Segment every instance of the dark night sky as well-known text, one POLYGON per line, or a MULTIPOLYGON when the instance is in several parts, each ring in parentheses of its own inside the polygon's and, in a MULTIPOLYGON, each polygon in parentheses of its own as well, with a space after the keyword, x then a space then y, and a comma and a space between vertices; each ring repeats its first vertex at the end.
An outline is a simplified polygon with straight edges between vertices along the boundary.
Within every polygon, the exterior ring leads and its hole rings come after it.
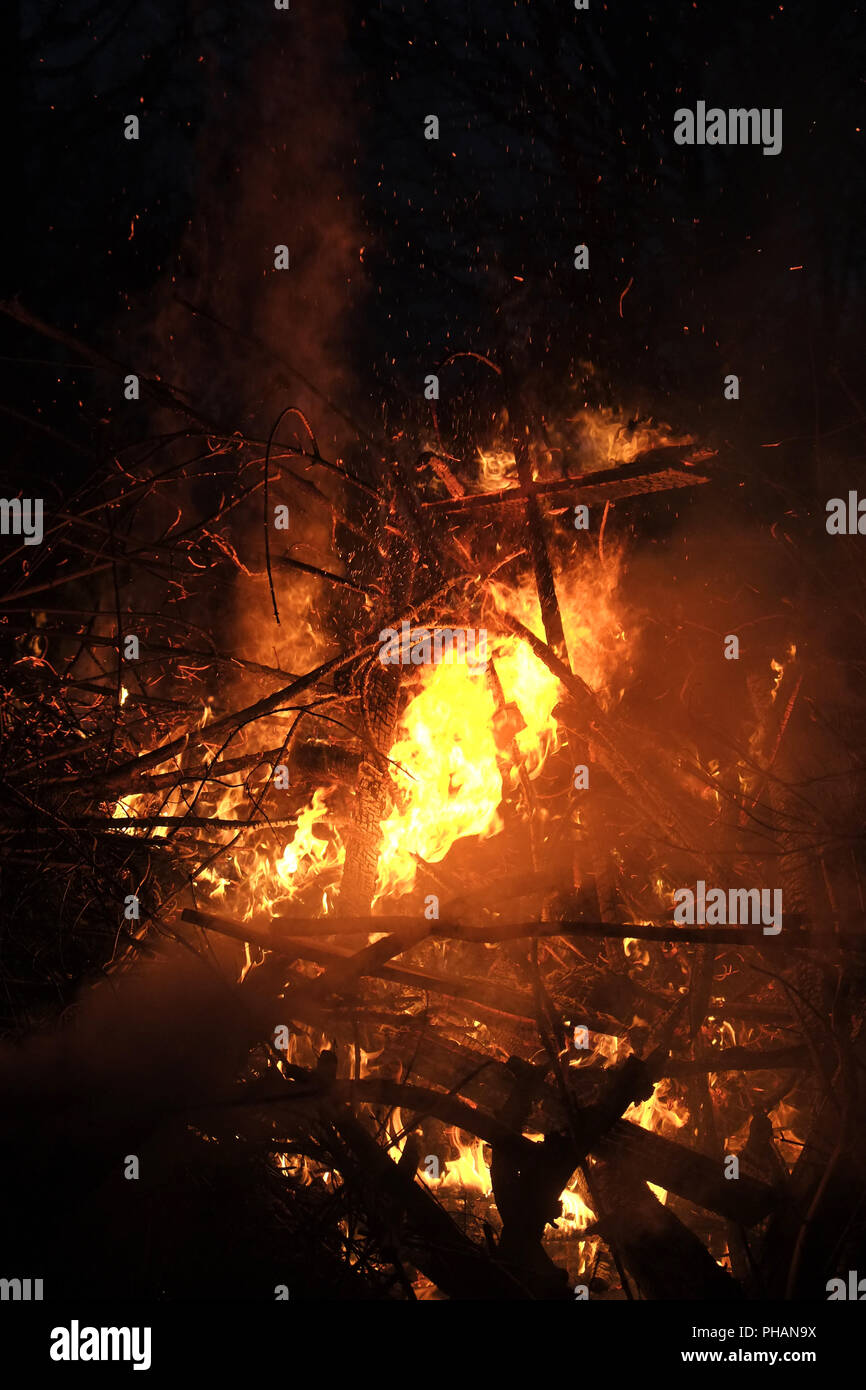
MULTIPOLYGON (((696 3, 660 7, 594 3, 582 13, 563 2, 346 5, 339 16, 295 0, 288 14, 263 5, 111 5, 76 3, 22 6, 18 117, 30 133, 25 176, 22 255, 6 273, 8 290, 36 313, 128 359, 138 353, 223 413, 228 427, 272 409, 273 399, 239 344, 199 333, 171 301, 177 290, 306 362, 317 383, 372 419, 384 410, 394 426, 418 412, 422 375, 447 352, 470 347, 509 362, 543 409, 616 398, 701 429, 736 428, 769 438, 813 428, 816 405, 838 426, 851 414, 832 369, 841 364, 855 393, 860 392, 858 338, 864 307, 862 118, 864 26, 859 6, 696 3), (757 148, 680 148, 673 141, 673 110, 701 99, 721 105, 783 108, 783 152, 767 158, 757 148), (744 383, 735 426, 722 415, 721 379, 736 370, 744 383), (273 244, 292 245, 291 288, 269 272, 273 244), (141 141, 122 140, 122 117, 142 113, 141 141), (571 249, 580 241, 590 246, 591 270, 575 271, 571 249), (423 121, 432 112, 441 119, 440 141, 424 141, 423 121)), ((113 385, 98 376, 9 366, 6 394, 81 439, 111 415, 113 385)), ((5 327, 7 356, 46 356, 45 344, 5 327)), ((468 411, 477 381, 451 380, 468 411)))

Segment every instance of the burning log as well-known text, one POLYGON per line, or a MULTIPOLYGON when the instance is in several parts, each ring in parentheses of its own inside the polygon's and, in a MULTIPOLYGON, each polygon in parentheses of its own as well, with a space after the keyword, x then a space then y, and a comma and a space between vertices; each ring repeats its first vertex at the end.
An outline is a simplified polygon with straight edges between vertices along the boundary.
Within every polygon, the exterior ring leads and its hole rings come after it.
POLYGON ((770 1214, 781 1200, 772 1187, 742 1174, 736 1184, 724 1178, 721 1164, 621 1119, 612 1126, 610 1134, 603 1137, 593 1148, 600 1158, 611 1158, 629 1169, 636 1178, 674 1192, 708 1211, 712 1211, 740 1225, 753 1226, 770 1214))
POLYGON ((547 1299, 565 1299, 571 1297, 567 1271, 556 1265, 543 1248, 542 1239, 546 1226, 555 1222, 560 1215, 560 1195, 570 1179, 575 1165, 574 1149, 567 1136, 553 1134, 526 1150, 506 1138, 493 1143, 490 1169, 494 1195, 503 1226, 496 1248, 497 1257, 540 1297, 547 1299))
POLYGON ((309 563, 303 562, 292 556, 281 556, 280 563, 283 567, 300 571, 323 579, 330 583, 347 588, 353 592, 364 595, 371 595, 375 592, 372 588, 362 586, 345 576, 341 576, 309 563))
MULTIPOLYGON (((475 1009, 500 1019, 536 1025, 532 995, 527 992, 519 992, 501 984, 491 985, 484 981, 460 979, 402 966, 383 965, 371 973, 375 978, 393 981, 420 991, 428 991, 470 1004, 475 1009)), ((302 959, 325 965, 350 958, 351 953, 332 946, 322 947, 302 937, 296 939, 196 909, 184 909, 181 915, 184 921, 276 952, 290 959, 302 959)), ((581 1010, 581 1021, 595 1032, 602 1032, 614 1022, 608 1017, 581 1010)))
POLYGON ((689 453, 673 445, 666 449, 652 449, 634 462, 586 474, 541 481, 522 476, 518 485, 491 492, 424 502, 425 511, 444 513, 474 512, 483 508, 565 494, 589 505, 678 488, 707 484, 709 479, 682 466, 689 453))
POLYGON ((344 1146, 343 1170, 365 1199, 365 1207, 374 1221, 386 1203, 384 1218, 390 1227, 390 1237, 404 1253, 404 1257, 424 1272, 448 1297, 470 1301, 493 1299, 515 1300, 530 1297, 525 1288, 501 1265, 491 1260, 485 1249, 466 1238, 433 1197, 414 1181, 415 1161, 403 1168, 393 1163, 373 1136, 350 1114, 337 1112, 330 1119, 344 1146))
POLYGON ((612 1243, 644 1298, 693 1300, 732 1301, 742 1297, 741 1291, 729 1273, 721 1269, 695 1234, 682 1222, 624 1165, 610 1160, 592 1169, 592 1182, 604 1202, 605 1214, 592 1227, 612 1243))
MULTIPOLYGON (((476 1113, 440 1095, 372 1080, 341 1083, 328 1074, 331 1069, 320 1066, 314 1074, 292 1066, 291 1075, 299 1082, 270 1097, 259 1094, 253 1098, 256 1105, 269 1098, 294 1110, 298 1101, 317 1106, 323 1123, 336 1135, 338 1143, 329 1145, 338 1170, 362 1198, 370 1223, 379 1227, 385 1254, 396 1254, 422 1271, 450 1297, 471 1300, 496 1298, 519 1299, 533 1296, 501 1262, 492 1260, 485 1249, 468 1239, 424 1186, 414 1180, 419 1154, 411 1137, 399 1163, 395 1164, 372 1134, 345 1103, 347 1099, 364 1097, 423 1106, 457 1118, 475 1120, 476 1113)), ((479 1124, 498 1138, 502 1127, 478 1115, 479 1124)))
MULTIPOLYGON (((364 935, 388 927, 400 931, 421 932, 433 939, 495 944, 535 938, 542 939, 560 936, 580 940, 605 938, 673 944, 698 944, 706 941, 734 946, 759 946, 773 951, 777 937, 767 937, 759 927, 715 927, 597 922, 568 919, 518 921, 471 925, 459 920, 433 920, 425 925, 420 917, 394 914, 381 918, 368 915, 331 914, 325 919, 276 913, 264 922, 256 919, 253 930, 266 936, 269 946, 278 949, 284 931, 297 936, 323 936, 364 935)), ((822 948, 831 944, 852 945, 863 940, 860 933, 833 933, 804 929, 787 933, 787 946, 809 950, 822 948)), ((218 914, 210 913, 215 930, 233 921, 218 914)), ((235 922, 236 931, 246 930, 245 924, 235 922)))
POLYGON ((565 664, 570 664, 551 560, 544 532, 543 521, 537 498, 533 491, 532 462, 529 443, 529 427, 519 411, 515 419, 513 443, 519 479, 525 495, 525 512, 539 604, 548 645, 565 664))
POLYGON ((772 1048, 764 1050, 754 1050, 744 1047, 721 1048, 716 1054, 710 1054, 691 1060, 673 1060, 668 1063, 666 1069, 668 1076, 682 1076, 712 1072, 770 1070, 809 1069, 812 1064, 810 1049, 805 1045, 796 1045, 786 1048, 772 1048))
MULTIPOLYGON (((629 1104, 633 1083, 627 1072, 609 1077, 615 1084, 600 1107, 578 1107, 579 1141, 582 1151, 627 1164, 641 1179, 658 1185, 743 1226, 752 1226, 771 1212, 779 1198, 772 1188, 744 1174, 736 1185, 725 1180, 721 1164, 616 1116, 629 1104)), ((506 1107, 514 1092, 514 1073, 510 1067, 476 1050, 435 1037, 423 1021, 412 1030, 406 1028, 393 1036, 398 1054, 412 1056, 414 1072, 494 1113, 506 1107)), ((570 1121, 557 1088, 537 1080, 535 1103, 549 1133, 564 1132, 570 1121)), ((297 988, 284 1007, 301 1009, 301 1016, 317 1022, 321 1017, 317 1012, 307 1013, 313 996, 297 988)), ((581 1156, 572 1147, 572 1168, 581 1156)), ((574 1080, 587 1081, 578 1070, 574 1080)))
MULTIPOLYGON (((340 897, 341 905, 350 912, 369 910, 375 889, 381 836, 380 826, 385 814, 387 788, 381 764, 364 759, 359 767, 355 796, 356 808, 351 831, 347 839, 346 859, 340 897)), ((398 668, 386 667, 374 663, 370 671, 369 683, 365 685, 367 703, 365 716, 369 737, 383 760, 391 746, 399 705, 400 682, 398 668)))

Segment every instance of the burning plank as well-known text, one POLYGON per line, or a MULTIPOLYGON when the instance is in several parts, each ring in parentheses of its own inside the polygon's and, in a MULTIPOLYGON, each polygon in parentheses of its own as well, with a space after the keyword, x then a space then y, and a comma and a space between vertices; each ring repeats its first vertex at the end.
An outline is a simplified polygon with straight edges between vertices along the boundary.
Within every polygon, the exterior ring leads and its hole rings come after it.
MULTIPOLYGON (((428 501, 423 504, 425 510, 439 514, 481 510, 507 503, 523 501, 531 497, 538 499, 568 496, 588 505, 592 505, 647 494, 706 484, 710 481, 708 477, 691 470, 685 450, 675 445, 649 451, 633 462, 570 477, 523 483, 491 492, 428 501)), ((703 453, 699 461, 709 456, 703 453)))

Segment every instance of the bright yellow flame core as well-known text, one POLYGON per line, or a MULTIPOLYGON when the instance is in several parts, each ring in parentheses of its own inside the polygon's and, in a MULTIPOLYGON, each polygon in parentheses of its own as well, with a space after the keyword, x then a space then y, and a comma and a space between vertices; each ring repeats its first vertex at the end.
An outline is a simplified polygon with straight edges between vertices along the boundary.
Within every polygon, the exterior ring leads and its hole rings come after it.
MULTIPOLYGON (((488 642, 505 707, 501 708, 490 673, 458 663, 418 667, 420 687, 403 714, 389 757, 400 767, 394 770, 395 806, 382 825, 383 837, 376 899, 408 893, 414 888, 418 857, 433 865, 442 861, 457 840, 470 836, 489 837, 502 829, 499 807, 506 789, 513 790, 522 773, 534 779, 562 739, 553 711, 563 692, 556 677, 522 639, 505 635, 488 642)), ((560 597, 572 665, 606 705, 617 696, 612 688, 625 654, 623 629, 611 599, 618 575, 618 557, 613 554, 609 569, 599 576, 597 565, 585 566, 560 584, 560 597)), ((538 636, 543 637, 541 613, 533 588, 527 585, 518 589, 494 582, 489 587, 494 608, 513 615, 538 636)))
POLYGON ((447 1131, 451 1140, 458 1150, 458 1158, 446 1162, 444 1171, 438 1180, 428 1180, 433 1188, 446 1189, 455 1188, 488 1196, 492 1194, 492 1181, 489 1167, 484 1154, 484 1142, 479 1138, 472 1138, 468 1144, 463 1139, 459 1129, 452 1127, 447 1131))
POLYGON ((407 893, 414 885, 416 866, 413 853, 433 864, 442 860, 458 837, 490 834, 502 796, 502 780, 497 764, 493 726, 494 698, 484 672, 460 664, 431 666, 420 693, 413 698, 401 721, 402 729, 389 755, 405 771, 396 773, 401 804, 383 823, 383 841, 379 864, 380 893, 407 893))

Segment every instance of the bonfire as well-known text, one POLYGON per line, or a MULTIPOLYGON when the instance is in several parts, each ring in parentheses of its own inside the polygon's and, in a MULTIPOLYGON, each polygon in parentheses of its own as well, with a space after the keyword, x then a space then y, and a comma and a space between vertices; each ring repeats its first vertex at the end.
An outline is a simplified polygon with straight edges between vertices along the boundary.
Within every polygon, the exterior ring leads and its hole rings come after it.
POLYGON ((587 408, 542 430, 504 408, 472 457, 455 457, 439 439, 376 439, 340 460, 323 458, 310 420, 287 410, 266 440, 218 436, 185 405, 185 439, 119 455, 110 477, 44 504, 45 545, 3 552, 3 871, 6 1028, 21 1035, 87 987, 98 995, 188 957, 223 990, 211 1017, 241 1046, 197 1092, 195 1066, 173 1102, 170 1122, 198 1152, 254 1164, 284 1231, 316 1230, 303 1248, 330 1296, 414 1299, 771 1298, 815 1293, 846 1264, 860 1231, 856 1205, 839 1206, 852 1161, 844 1149, 856 1108, 859 1018, 853 988, 851 865, 823 851, 833 800, 802 779, 804 698, 816 688, 790 608, 771 615, 749 648, 749 611, 708 612, 702 628, 631 580, 642 553, 641 518, 719 485, 718 453, 660 423, 587 408), (773 893, 783 905, 780 931, 754 916, 685 919, 675 907, 696 884, 749 904, 773 893), (733 636, 751 653, 747 679, 726 686, 733 636), (483 634, 483 646, 438 639, 444 632, 483 634))

